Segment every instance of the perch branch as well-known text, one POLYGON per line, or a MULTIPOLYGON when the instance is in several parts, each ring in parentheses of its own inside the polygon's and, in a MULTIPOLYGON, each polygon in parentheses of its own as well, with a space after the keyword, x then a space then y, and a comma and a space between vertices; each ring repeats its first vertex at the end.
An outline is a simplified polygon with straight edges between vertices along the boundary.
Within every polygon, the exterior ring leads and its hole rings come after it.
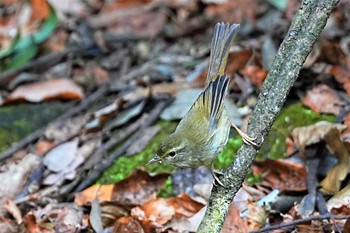
POLYGON ((224 175, 220 180, 225 184, 226 188, 218 186, 214 187, 211 195, 206 213, 199 227, 198 232, 219 232, 222 226, 230 204, 243 182, 252 163, 256 156, 261 145, 268 134, 273 122, 279 113, 285 102, 288 93, 298 76, 304 62, 325 25, 329 17, 331 12, 338 2, 338 0, 304 0, 293 21, 277 53, 261 91, 248 126, 248 134, 254 138, 259 146, 243 145, 238 152, 233 162, 228 168, 224 170, 224 175))

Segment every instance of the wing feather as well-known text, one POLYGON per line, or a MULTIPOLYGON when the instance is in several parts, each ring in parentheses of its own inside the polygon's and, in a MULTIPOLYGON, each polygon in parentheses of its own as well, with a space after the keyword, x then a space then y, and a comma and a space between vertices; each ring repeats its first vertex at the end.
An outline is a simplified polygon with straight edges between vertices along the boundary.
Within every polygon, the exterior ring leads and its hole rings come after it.
POLYGON ((226 75, 223 75, 211 82, 204 92, 200 95, 190 111, 196 112, 198 111, 202 113, 208 119, 209 123, 209 131, 214 131, 222 115, 224 108, 224 104, 223 102, 226 95, 229 79, 226 75))

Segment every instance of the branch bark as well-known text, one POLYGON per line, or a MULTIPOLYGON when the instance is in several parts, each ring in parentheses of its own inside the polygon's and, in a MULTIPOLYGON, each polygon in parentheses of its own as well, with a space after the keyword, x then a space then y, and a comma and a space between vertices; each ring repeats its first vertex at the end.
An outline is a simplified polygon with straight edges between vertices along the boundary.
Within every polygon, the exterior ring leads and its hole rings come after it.
POLYGON ((220 178, 226 187, 214 186, 208 205, 206 213, 199 227, 198 232, 219 232, 223 224, 229 207, 235 195, 241 186, 253 161, 257 154, 259 149, 271 128, 273 122, 283 106, 287 96, 297 77, 307 57, 325 25, 333 9, 340 0, 303 0, 302 4, 295 17, 284 40, 281 45, 272 64, 259 96, 248 126, 248 136, 256 137, 256 141, 259 147, 244 144, 238 152, 232 164, 224 170, 224 176, 220 178))

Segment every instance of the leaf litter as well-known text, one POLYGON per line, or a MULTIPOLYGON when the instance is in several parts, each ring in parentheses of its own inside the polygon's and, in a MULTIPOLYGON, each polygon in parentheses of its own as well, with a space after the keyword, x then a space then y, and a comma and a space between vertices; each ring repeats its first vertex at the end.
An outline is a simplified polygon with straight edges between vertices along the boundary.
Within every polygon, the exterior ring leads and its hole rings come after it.
MULTIPOLYGON (((135 170, 130 177, 117 183, 92 185, 103 171, 98 169, 112 165, 109 154, 117 158, 128 154, 143 161, 147 159, 138 157, 144 150, 151 151, 146 157, 154 156, 155 148, 146 148, 161 128, 154 124, 159 117, 169 120, 180 119, 191 105, 202 87, 205 79, 212 25, 219 21, 241 22, 242 30, 231 50, 226 72, 232 77, 229 99, 242 106, 227 105, 238 124, 243 123, 242 115, 249 115, 275 54, 276 49, 299 5, 296 1, 286 1, 281 6, 274 1, 256 2, 243 0, 230 2, 194 1, 90 1, 86 2, 48 1, 34 0, 22 6, 16 1, 4 4, 4 13, 0 17, 0 23, 4 30, 0 32, 0 54, 10 54, 0 75, 0 103, 15 106, 21 102, 39 103, 50 101, 73 102, 72 109, 57 121, 38 131, 15 151, 20 151, 1 163, 1 206, 9 215, 0 214, 0 223, 6 232, 19 232, 20 227, 28 232, 74 232, 84 230, 119 232, 176 232, 195 231, 203 217, 211 186, 204 170, 194 171, 190 169, 175 172, 169 181, 169 174, 154 175, 155 167, 135 170), (29 34, 40 38, 21 52, 27 56, 16 58, 17 51, 12 48, 20 48, 29 34), (162 100, 169 107, 164 111, 153 111, 162 100), (172 185, 172 197, 164 197, 160 194, 172 185), (73 191, 88 179, 87 188, 80 192, 73 191), (56 13, 60 23, 58 29, 56 23, 56 13), (265 29, 269 22, 272 29, 265 29), (11 30, 19 32, 15 37, 11 30), (69 202, 74 194, 75 202, 69 202)), ((321 191, 335 195, 326 203, 329 214, 348 215, 348 187, 344 185, 349 168, 348 133, 349 72, 348 27, 341 26, 350 20, 346 14, 350 6, 346 3, 341 3, 320 40, 309 57, 289 97, 290 102, 300 101, 314 112, 336 115, 338 124, 321 122, 301 128, 288 128, 288 159, 256 161, 240 195, 243 204, 236 200, 227 216, 222 232, 243 232, 264 227, 266 221, 274 224, 299 219, 295 200, 305 199, 303 192, 316 199, 321 191), (281 203, 268 203, 263 207, 256 202, 276 189, 281 190, 278 200, 291 198, 284 211, 268 209, 281 203), (314 159, 324 159, 324 164, 315 166, 319 171, 317 181, 311 179, 314 159), (239 212, 250 209, 247 217, 239 212), (285 216, 277 218, 274 211, 285 216), (318 181, 322 189, 315 189, 318 181)), ((319 226, 313 222, 298 226, 306 231, 319 226)), ((311 213, 322 215, 320 208, 311 208, 311 213)), ((275 150, 274 146, 287 143, 283 141, 270 146, 270 150, 275 150)))

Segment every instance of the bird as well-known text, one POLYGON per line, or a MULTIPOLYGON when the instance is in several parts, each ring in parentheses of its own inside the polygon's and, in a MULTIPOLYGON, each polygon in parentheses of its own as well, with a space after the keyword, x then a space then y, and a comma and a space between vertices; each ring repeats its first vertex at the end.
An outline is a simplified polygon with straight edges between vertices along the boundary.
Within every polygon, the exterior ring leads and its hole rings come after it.
POLYGON ((229 78, 225 73, 224 74, 230 48, 239 28, 239 24, 217 23, 214 30, 214 35, 211 42, 211 46, 208 73, 203 92, 199 96, 190 109, 179 123, 174 132, 168 136, 163 140, 158 148, 156 155, 147 163, 147 165, 155 163, 165 163, 179 168, 183 168, 205 166, 209 168, 213 177, 213 183, 217 182, 219 185, 224 186, 216 174, 223 174, 215 170, 213 163, 223 148, 227 143, 231 126, 234 128, 247 144, 256 145, 253 139, 243 132, 234 124, 229 119, 226 113, 224 103, 224 99, 227 93, 229 78))

